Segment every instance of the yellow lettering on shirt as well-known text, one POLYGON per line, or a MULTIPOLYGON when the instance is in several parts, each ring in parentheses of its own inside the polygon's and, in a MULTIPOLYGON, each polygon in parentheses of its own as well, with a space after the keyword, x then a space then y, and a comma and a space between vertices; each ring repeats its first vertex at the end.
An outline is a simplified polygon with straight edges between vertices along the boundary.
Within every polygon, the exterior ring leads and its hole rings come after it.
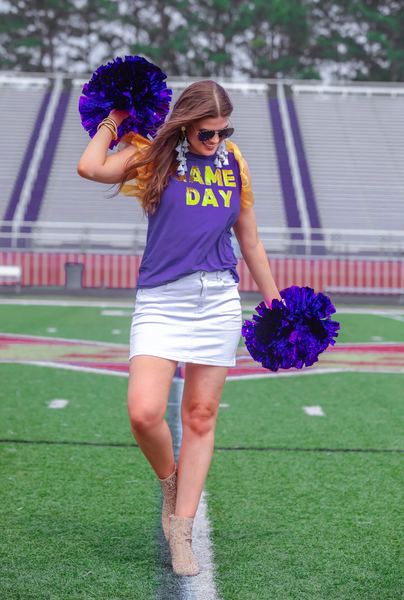
POLYGON ((218 207, 219 206, 215 196, 212 189, 206 187, 205 191, 202 206, 208 206, 206 205, 211 204, 216 207, 218 207))
POLYGON ((222 190, 219 190, 219 194, 223 197, 224 201, 224 206, 226 207, 230 207, 230 201, 232 193, 232 190, 230 190, 226 192, 222 190))
POLYGON ((177 172, 174 176, 174 178, 178 181, 183 182, 187 182, 186 178, 186 174, 179 175, 177 172))
POLYGON ((213 172, 210 166, 205 166, 205 185, 210 185, 213 183, 217 183, 217 185, 222 186, 223 186, 222 174, 221 169, 217 168, 215 174, 213 172))
POLYGON ((236 184, 233 172, 232 170, 222 170, 223 177, 224 181, 224 185, 227 187, 236 187, 236 184))
POLYGON ((198 166, 192 166, 190 173, 189 182, 195 182, 199 183, 203 185, 204 183, 200 170, 198 166))
POLYGON ((196 205, 199 203, 200 197, 200 193, 195 189, 187 187, 186 190, 186 204, 189 205, 196 205))

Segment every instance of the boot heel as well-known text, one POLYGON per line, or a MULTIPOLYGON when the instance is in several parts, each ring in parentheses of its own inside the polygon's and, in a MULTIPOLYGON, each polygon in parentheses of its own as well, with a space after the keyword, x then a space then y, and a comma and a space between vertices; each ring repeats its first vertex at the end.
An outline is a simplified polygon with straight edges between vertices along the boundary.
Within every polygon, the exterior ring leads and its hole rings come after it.
POLYGON ((193 552, 192 547, 192 530, 194 518, 190 518, 171 515, 170 518, 169 541, 172 560, 173 571, 178 575, 189 576, 197 575, 200 571, 199 565, 193 552))

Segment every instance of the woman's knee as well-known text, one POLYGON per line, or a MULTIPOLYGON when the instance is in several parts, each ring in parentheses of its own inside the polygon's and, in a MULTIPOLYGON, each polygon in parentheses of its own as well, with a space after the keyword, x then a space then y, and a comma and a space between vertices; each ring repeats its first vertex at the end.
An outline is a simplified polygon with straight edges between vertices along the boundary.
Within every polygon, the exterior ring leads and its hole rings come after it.
POLYGON ((210 432, 215 426, 218 408, 216 401, 208 402, 204 401, 203 403, 195 403, 191 405, 183 410, 183 425, 191 430, 195 434, 199 436, 203 436, 210 432))
POLYGON ((143 400, 138 397, 135 398, 128 396, 128 409, 131 427, 133 431, 141 435, 146 435, 162 422, 164 418, 160 410, 154 408, 147 403, 147 399, 143 400))

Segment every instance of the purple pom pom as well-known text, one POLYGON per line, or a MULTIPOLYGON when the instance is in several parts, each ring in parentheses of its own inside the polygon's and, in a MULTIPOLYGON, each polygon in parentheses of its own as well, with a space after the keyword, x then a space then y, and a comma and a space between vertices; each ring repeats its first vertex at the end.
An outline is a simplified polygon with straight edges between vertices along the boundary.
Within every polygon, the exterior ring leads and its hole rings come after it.
POLYGON ((311 288, 293 286, 281 292, 282 301, 273 300, 271 309, 267 308, 263 301, 255 308, 259 315, 253 315, 254 321, 245 321, 242 330, 246 346, 253 359, 261 363, 263 367, 276 372, 279 368, 286 369, 293 367, 300 368, 311 365, 318 360, 318 355, 335 342, 333 338, 338 336, 339 323, 330 319, 330 315, 336 312, 329 298, 320 292, 317 296, 311 288))
POLYGON ((125 61, 118 57, 106 65, 102 65, 96 70, 88 84, 84 85, 81 97, 79 101, 79 110, 83 126, 92 138, 97 130, 97 126, 113 109, 129 111, 130 116, 125 119, 118 128, 118 140, 113 140, 110 145, 110 149, 117 145, 122 136, 132 131, 145 137, 149 134, 154 137, 158 128, 163 124, 168 113, 172 92, 165 84, 166 75, 159 68, 142 57, 134 56, 125 56, 125 61))

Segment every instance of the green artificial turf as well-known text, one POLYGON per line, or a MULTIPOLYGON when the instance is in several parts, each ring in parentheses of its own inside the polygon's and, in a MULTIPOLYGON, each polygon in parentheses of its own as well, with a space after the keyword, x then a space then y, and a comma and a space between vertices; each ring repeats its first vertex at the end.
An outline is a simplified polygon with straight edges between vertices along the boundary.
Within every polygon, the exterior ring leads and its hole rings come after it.
POLYGON ((231 446, 329 448, 357 448, 404 449, 404 374, 362 373, 332 373, 328 374, 232 381, 226 381, 220 402, 231 406, 220 409, 216 429, 216 446, 225 447, 231 446), (325 417, 307 415, 301 407, 320 405, 325 413, 325 417))
POLYGON ((139 449, 10 444, 1 444, 0 474, 2 499, 0 506, 2 533, 0 540, 0 598, 7 600, 68 600, 72 599, 99 600, 151 600, 159 582, 159 557, 156 537, 158 524, 160 500, 156 480, 139 449))
POLYGON ((1 415, 0 426, 0 438, 13 439, 83 441, 97 443, 135 443, 130 427, 126 401, 128 378, 95 374, 16 364, 0 364, 0 411, 1 415), (48 409, 48 402, 54 399, 65 399, 70 402, 64 409, 48 409))
MULTIPOLYGON (((0 332, 55 337, 122 343, 129 344, 131 316, 101 316, 101 308, 91 307, 33 306, 10 305, 0 305, 0 332), (48 332, 47 328, 56 328, 57 332, 48 332), (111 331, 118 331, 122 332, 117 334, 111 331)), ((360 315, 340 314, 332 315, 332 319, 340 321, 341 327, 337 341, 342 343, 359 342, 372 342, 374 337, 382 339, 378 341, 389 341, 404 342, 404 323, 388 317, 369 315, 360 315)), ((252 312, 243 311, 243 320, 252 320, 252 312)), ((131 309, 117 309, 131 314, 131 309)), ((245 344, 242 336, 239 345, 245 344)))
MULTIPOLYGON (((358 454, 315 452, 216 450, 207 482, 208 500, 221 600, 403 600, 404 594, 402 555, 402 490, 404 454, 358 454)), ((161 493, 155 476, 138 448, 125 448, 1 443, 0 448, 0 475, 2 500, 0 504, 1 600, 153 600, 162 581, 157 539, 161 493)), ((216 431, 216 447, 250 447, 404 449, 404 416, 403 375, 375 373, 334 373, 317 375, 227 381, 220 402, 231 406, 220 408, 216 431), (321 405, 326 417, 307 416, 301 406, 321 405)), ((133 444, 126 405, 127 378, 68 371, 18 364, 0 364, 0 438, 133 444), (64 409, 48 409, 48 402, 56 398, 70 400, 64 409)), ((0 306, 0 332, 128 343, 131 317, 101 317, 99 308, 0 306), (48 333, 47 327, 56 327, 58 332, 48 333), (111 334, 112 329, 122 329, 120 335, 111 334)), ((404 323, 381 317, 343 314, 334 317, 341 322, 340 342, 371 342, 375 335, 386 341, 403 341, 404 323)))
MULTIPOLYGON (((157 542, 157 533, 160 514, 160 487, 148 463, 138 448, 127 448, 24 444, 8 442, 0 444, 0 474, 2 501, 0 505, 0 520, 3 525, 0 541, 1 557, 0 598, 6 600, 65 600, 78 598, 88 600, 128 600, 153 598, 160 579, 160 567, 157 542)), ((1 439, 135 443, 130 428, 126 405, 127 379, 13 364, 1 364, 0 369, 1 439), (55 398, 69 399, 69 404, 64 409, 49 409, 47 402, 55 398)))
MULTIPOLYGON (((337 313, 330 317, 340 323, 341 328, 336 343, 379 342, 385 341, 390 342, 404 342, 404 322, 395 320, 389 316, 346 314, 337 313)), ((399 319, 403 318, 400 314, 399 319)))
MULTIPOLYGON (((209 515, 212 523, 215 560, 221 600, 369 600, 400 599, 404 598, 402 484, 404 473, 404 454, 286 451, 216 450, 207 481, 209 515)), ((334 374, 225 382, 221 403, 231 405, 220 409, 216 431, 216 446, 310 448, 404 449, 404 422, 403 375, 381 374, 340 373, 334 374), (301 406, 321 405, 326 417, 308 416, 301 406)))
POLYGON ((227 600, 400 600, 404 597, 402 487, 404 459, 403 455, 324 454, 289 452, 237 452, 215 451, 207 482, 208 498, 220 599, 227 600))
POLYGON ((130 313, 126 316, 104 316, 100 314, 103 309, 95 307, 33 306, 10 305, 0 305, 0 332, 7 333, 55 337, 129 344, 130 328, 132 318, 130 314, 132 310, 128 308, 123 309, 119 308, 115 309, 130 313), (48 332, 47 328, 55 328, 56 332, 48 332), (111 333, 118 330, 122 333, 111 333))

